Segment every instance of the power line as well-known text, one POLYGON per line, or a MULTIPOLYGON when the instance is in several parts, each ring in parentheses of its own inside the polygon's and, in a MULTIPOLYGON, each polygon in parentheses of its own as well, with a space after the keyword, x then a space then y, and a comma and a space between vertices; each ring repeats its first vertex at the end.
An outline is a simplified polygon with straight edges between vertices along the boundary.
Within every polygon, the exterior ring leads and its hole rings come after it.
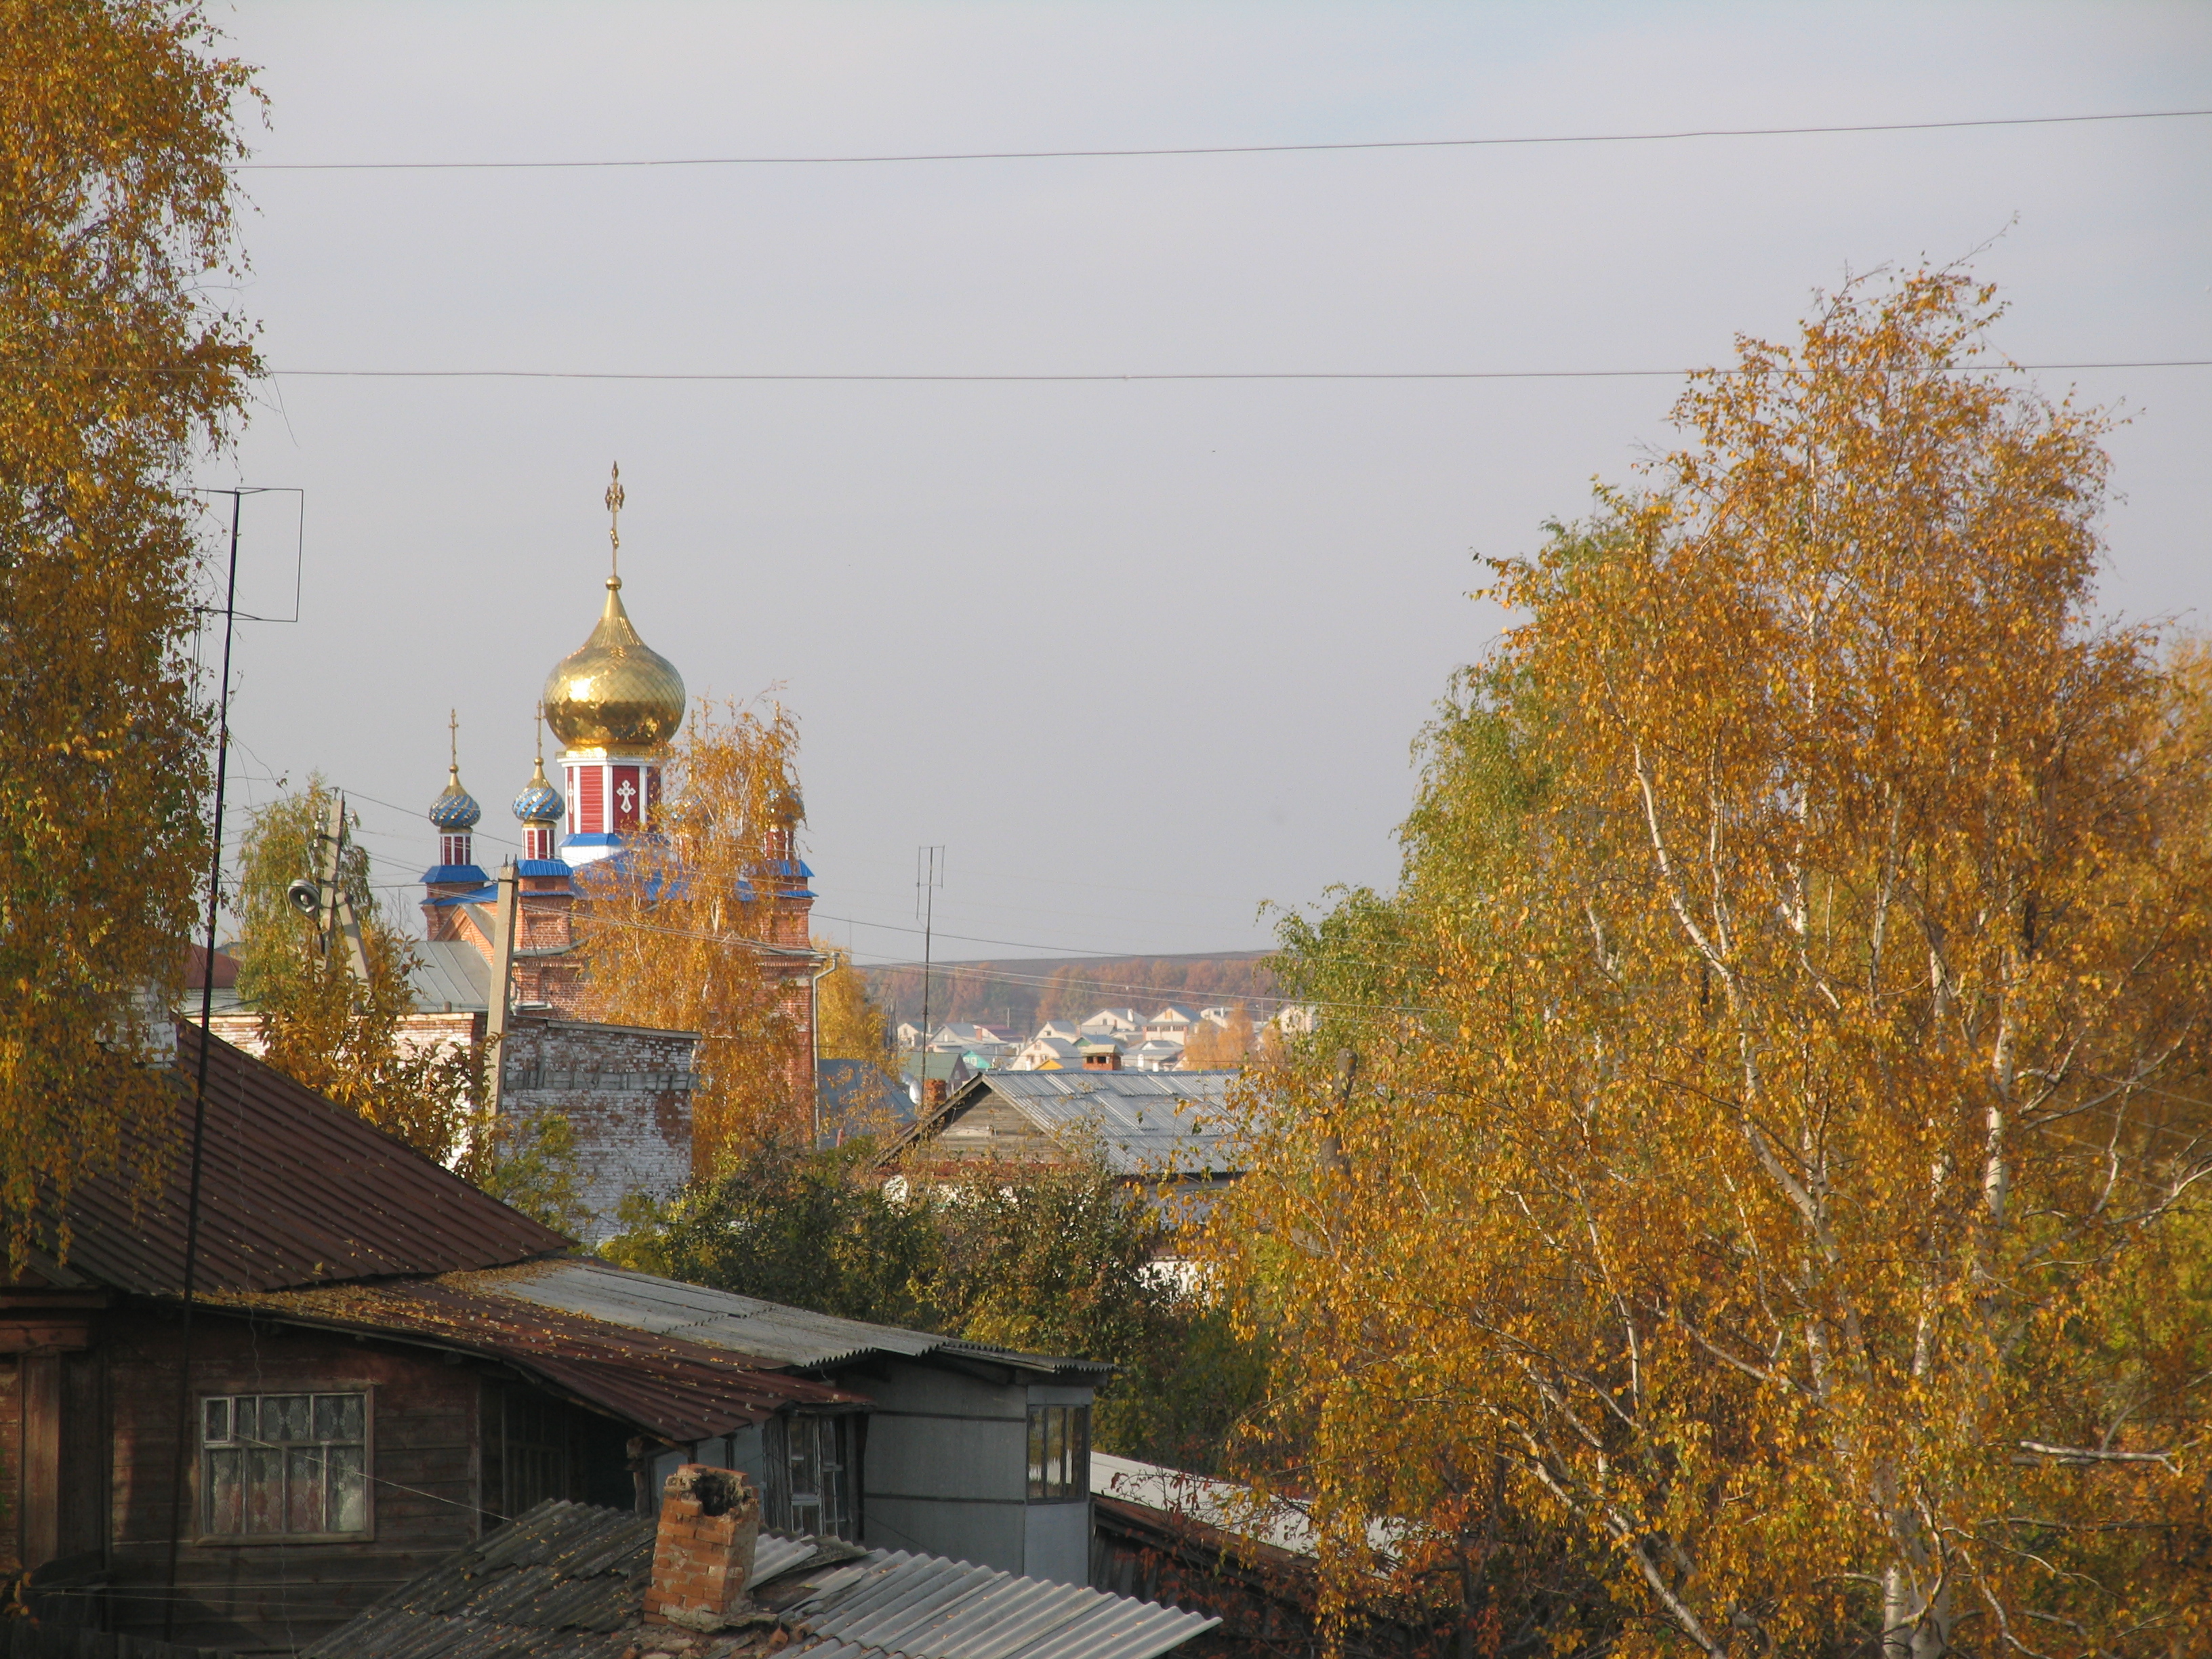
POLYGON ((2196 118, 2212 115, 2212 109, 2180 109, 2068 115, 1752 128, 1711 128, 1611 133, 1198 146, 890 154, 696 156, 668 158, 439 161, 250 162, 232 165, 231 172, 565 171, 719 167, 826 166, 1075 159, 1121 159, 1663 143, 1692 140, 1890 133, 2100 124, 2196 118))
MULTIPOLYGON (((482 380, 728 383, 891 383, 1076 384, 1208 382, 1448 382, 1686 378, 1697 374, 1732 377, 1751 373, 1741 367, 1700 368, 1656 368, 1387 371, 1373 370, 1206 371, 1103 373, 889 373, 605 371, 479 368, 421 369, 284 368, 268 371, 271 377, 403 380, 482 380)), ((1945 366, 1933 372, 1959 374, 2195 368, 2212 368, 2212 358, 2017 362, 1945 366)), ((1796 371, 1771 367, 1761 372, 1784 375, 1796 371)))

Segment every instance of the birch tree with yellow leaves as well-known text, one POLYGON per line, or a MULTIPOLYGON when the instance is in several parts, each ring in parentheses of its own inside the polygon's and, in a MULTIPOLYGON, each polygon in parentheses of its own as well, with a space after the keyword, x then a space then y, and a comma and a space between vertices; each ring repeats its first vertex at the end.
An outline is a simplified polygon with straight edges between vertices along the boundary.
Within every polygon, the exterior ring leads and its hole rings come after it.
POLYGON ((224 292, 240 270, 229 165, 246 157, 233 101, 251 99, 248 69, 227 57, 198 8, 109 0, 0 0, 0 989, 9 1012, 0 1039, 0 1229, 11 1255, 25 1244, 33 1202, 114 1163, 131 1133, 158 1126, 173 1101, 144 1046, 152 1029, 133 1010, 161 1010, 181 987, 185 947, 205 892, 206 691, 192 671, 198 508, 189 488, 190 465, 221 443, 243 410, 256 364, 250 325, 224 307, 224 292))
POLYGON ((1401 890, 1289 930, 1292 988, 1369 987, 1366 1007, 1333 1009, 1309 1048, 1268 1071, 1247 1107, 1257 1168, 1222 1208, 1211 1244, 1228 1281, 1280 1323, 1274 1426, 1300 1449, 1279 1480, 1310 1498, 1340 1608, 1386 1583, 1462 1608, 1462 1652, 1494 1650, 1522 1626, 1623 1654, 2179 1655, 2212 1644, 2212 1533, 2204 1513, 2212 1361, 2203 1197, 2212 1146, 2205 1065, 2212 966, 2205 675, 2095 612, 2106 465, 2099 414, 2039 395, 1984 353, 1993 296, 1957 270, 1924 270, 1830 295, 1789 343, 1743 340, 1734 368, 1697 377, 1674 411, 1683 446, 1532 560, 1501 562, 1492 593, 1517 617, 1434 729, 1401 890), (1534 1558, 1580 1563, 1589 1591, 1572 1605, 1532 1590, 1534 1558))
POLYGON ((817 959, 801 920, 794 938, 778 936, 786 925, 774 900, 784 882, 796 882, 794 837, 804 814, 797 774, 798 727, 788 710, 701 703, 669 757, 667 801, 647 835, 632 840, 620 857, 585 872, 590 902, 578 921, 592 1017, 617 1023, 700 1032, 694 1103, 694 1169, 702 1176, 764 1140, 809 1140, 811 1103, 805 1097, 807 978, 817 959))

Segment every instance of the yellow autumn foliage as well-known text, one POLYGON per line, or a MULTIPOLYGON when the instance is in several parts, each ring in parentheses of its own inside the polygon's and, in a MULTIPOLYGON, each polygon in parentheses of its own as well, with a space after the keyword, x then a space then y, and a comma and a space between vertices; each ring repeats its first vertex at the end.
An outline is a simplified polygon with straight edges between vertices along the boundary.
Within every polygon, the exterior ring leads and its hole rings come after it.
POLYGON ((2203 1514, 2212 1333, 2199 1180, 2212 1170, 2205 1066, 2212 965, 2205 675, 2166 666, 2149 633, 2098 619, 2101 417, 1967 364, 1996 312, 1989 292, 1955 270, 1925 270, 1831 295, 1789 344, 1743 341, 1735 369, 1696 379, 1674 412, 1684 445, 1535 559, 1500 562, 1493 593, 1516 617, 1439 732, 1399 896, 1362 896, 1291 940, 1377 988, 1365 1012, 1332 1007, 1310 1050, 1270 1069, 1244 1109, 1257 1167, 1220 1207, 1210 1244, 1226 1283, 1276 1327, 1278 1483, 1310 1496, 1339 1612, 1385 1585, 1458 1613, 1471 1652, 1523 1626, 1623 1654, 2169 1655, 2212 1647, 2212 1538, 2203 1514))
POLYGON ((205 889, 208 693, 191 665, 198 507, 188 487, 191 463, 220 445, 243 410, 256 363, 249 327, 221 304, 244 263, 234 243, 235 195, 226 166, 246 156, 232 104, 251 95, 247 68, 216 53, 216 38, 197 8, 111 0, 0 0, 0 988, 9 1014, 0 1035, 0 1228, 11 1256, 25 1246, 33 1200, 112 1164, 131 1131, 158 1128, 172 1106, 166 1072, 148 1065, 144 1044, 179 990, 205 889))
POLYGON ((665 804, 648 835, 633 838, 620 857, 579 873, 591 902, 578 911, 589 1017, 614 1023, 701 1033, 694 1100, 694 1170, 708 1175, 729 1155, 778 1138, 806 1144, 812 1103, 805 1098, 805 972, 815 960, 808 938, 777 939, 775 893, 804 811, 797 777, 798 725, 782 706, 749 707, 701 702, 667 758, 665 804))

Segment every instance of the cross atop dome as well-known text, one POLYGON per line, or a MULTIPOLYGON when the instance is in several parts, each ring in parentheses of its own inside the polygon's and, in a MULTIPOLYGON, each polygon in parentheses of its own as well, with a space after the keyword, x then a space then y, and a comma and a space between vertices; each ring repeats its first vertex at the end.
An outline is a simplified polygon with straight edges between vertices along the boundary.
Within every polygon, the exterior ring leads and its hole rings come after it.
POLYGON ((620 544, 618 526, 619 513, 626 499, 620 480, 618 462, 612 465, 611 471, 611 482, 604 499, 610 514, 611 563, 611 586, 619 586, 618 559, 620 544))

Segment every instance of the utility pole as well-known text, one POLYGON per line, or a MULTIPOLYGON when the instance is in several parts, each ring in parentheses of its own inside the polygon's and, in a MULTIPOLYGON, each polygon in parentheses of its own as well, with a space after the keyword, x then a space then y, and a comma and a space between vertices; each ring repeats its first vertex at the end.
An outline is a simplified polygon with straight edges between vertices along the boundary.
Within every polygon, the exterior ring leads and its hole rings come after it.
POLYGON ((810 975, 810 1003, 809 1019, 811 1049, 810 1074, 812 1079, 812 1106, 811 1126, 812 1144, 818 1147, 821 1142, 822 1125, 820 1066, 821 1050, 819 1034, 819 988, 822 981, 838 971, 845 964, 833 951, 823 965, 810 975))
POLYGON ((489 1069, 488 1089, 489 1109, 495 1121, 501 1111, 506 1059, 503 1045, 507 1029, 511 973, 515 951, 519 875, 514 860, 505 860, 498 874, 487 1011, 486 1042, 489 1069))
POLYGON ((944 844, 917 848, 917 918, 924 921, 925 945, 921 1022, 918 1040, 919 1066, 917 1107, 927 1107, 928 1093, 931 1025, 931 974, 934 891, 943 884, 944 844))
POLYGON ((334 939, 343 937, 347 947, 349 969, 356 980, 366 984, 369 978, 358 917, 343 878, 343 856, 347 834, 347 814, 342 793, 331 799, 316 839, 315 881, 319 892, 317 922, 320 945, 326 960, 334 939))

